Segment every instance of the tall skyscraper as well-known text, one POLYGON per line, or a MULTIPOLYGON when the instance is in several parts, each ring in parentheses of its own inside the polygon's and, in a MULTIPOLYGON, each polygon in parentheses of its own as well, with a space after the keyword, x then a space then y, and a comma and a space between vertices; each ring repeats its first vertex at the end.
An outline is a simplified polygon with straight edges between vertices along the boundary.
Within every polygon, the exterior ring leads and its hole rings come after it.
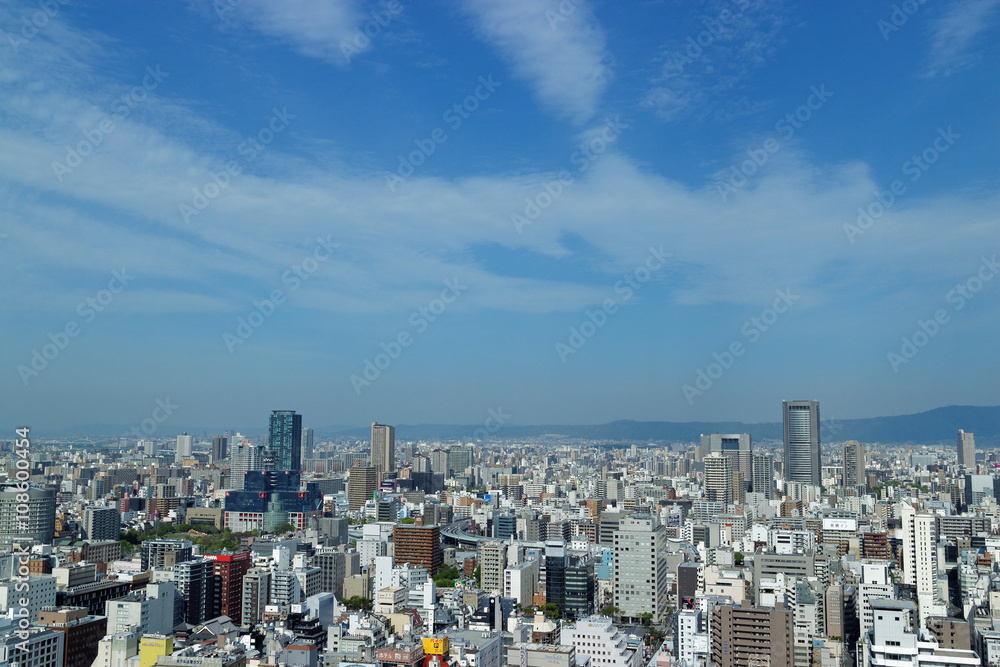
POLYGON ((821 482, 820 435, 819 401, 783 401, 784 467, 786 481, 799 482, 819 486, 821 482))
POLYGON ((371 429, 371 465, 381 472, 395 472, 395 431, 394 427, 373 422, 371 429))
POLYGON ((315 455, 314 450, 314 430, 311 428, 303 428, 301 440, 302 446, 302 460, 313 459, 315 455))
POLYGON ((958 430, 957 447, 958 464, 966 467, 972 469, 976 467, 974 434, 970 432, 968 433, 963 430, 958 430))
POLYGON ((54 535, 56 502, 56 491, 49 488, 43 489, 31 486, 25 492, 16 481, 0 482, 0 548, 10 550, 12 544, 19 543, 23 546, 30 541, 40 544, 52 544, 54 535))
POLYGON ((857 441, 846 441, 843 446, 843 486, 853 492, 857 487, 866 484, 865 463, 865 455, 863 445, 857 441))
POLYGON ((274 457, 275 470, 283 471, 288 470, 301 471, 301 454, 302 416, 290 410, 273 410, 270 416, 268 448, 274 457))
POLYGON ((236 490, 243 490, 246 471, 262 470, 262 452, 260 447, 238 434, 234 438, 234 443, 230 460, 230 475, 227 487, 236 490))
POLYGON ((793 615, 791 611, 775 608, 723 605, 717 604, 711 609, 710 660, 716 667, 744 667, 757 664, 773 667, 793 667, 793 615))
POLYGON ((224 459, 228 456, 228 438, 223 435, 214 435, 212 441, 212 462, 216 463, 224 459))
POLYGON ((770 499, 774 498, 773 486, 773 459, 772 455, 764 453, 753 454, 753 469, 752 488, 753 492, 764 494, 765 498, 770 499))
POLYGON ((651 613, 655 622, 661 620, 669 599, 665 553, 667 548, 665 527, 660 523, 657 515, 645 514, 634 514, 621 520, 613 539, 614 551, 613 602, 622 618, 634 622, 641 620, 643 613, 651 613))
POLYGON ((175 462, 179 463, 187 459, 191 458, 193 450, 193 437, 185 433, 181 435, 177 436, 175 455, 175 462))
POLYGON ((720 434, 716 433, 709 435, 701 435, 702 454, 706 456, 713 452, 719 452, 733 460, 732 468, 734 472, 742 472, 748 481, 752 476, 752 443, 750 434, 720 434))
POLYGON ((83 511, 83 534, 85 539, 97 541, 110 540, 119 540, 121 536, 121 516, 117 505, 110 506, 88 507, 83 511))
POLYGON ((704 477, 705 495, 708 500, 720 502, 728 504, 733 502, 733 459, 716 450, 704 458, 704 477))

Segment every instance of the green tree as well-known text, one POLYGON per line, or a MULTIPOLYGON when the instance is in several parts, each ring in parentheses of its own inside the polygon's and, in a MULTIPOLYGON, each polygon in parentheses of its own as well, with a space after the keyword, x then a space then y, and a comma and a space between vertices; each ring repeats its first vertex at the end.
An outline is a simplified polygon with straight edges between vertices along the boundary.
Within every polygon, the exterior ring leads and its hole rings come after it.
POLYGON ((745 557, 743 553, 739 552, 734 552, 734 563, 738 566, 743 564, 745 557))
POLYGON ((551 602, 547 602, 542 608, 544 615, 548 618, 559 618, 561 615, 561 611, 559 607, 556 603, 551 602))
POLYGON ((640 617, 644 626, 650 626, 653 616, 651 612, 645 612, 640 615, 640 617))
POLYGON ((406 524, 408 525, 415 524, 415 519, 410 517, 405 517, 398 521, 402 524, 406 524))
POLYGON ((601 608, 601 614, 605 616, 616 617, 620 611, 618 607, 611 605, 601 608))
POLYGON ((274 527, 272 532, 276 534, 280 534, 290 532, 296 530, 295 526, 290 523, 286 522, 274 527))
POLYGON ((372 601, 368 598, 360 596, 351 596, 353 597, 347 598, 342 602, 347 609, 355 611, 357 610, 370 611, 372 607, 372 601))

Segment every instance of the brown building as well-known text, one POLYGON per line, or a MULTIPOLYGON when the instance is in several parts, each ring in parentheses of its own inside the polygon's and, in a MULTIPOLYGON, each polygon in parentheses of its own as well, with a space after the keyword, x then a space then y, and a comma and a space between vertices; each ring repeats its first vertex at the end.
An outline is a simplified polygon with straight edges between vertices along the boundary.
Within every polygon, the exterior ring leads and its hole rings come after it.
POLYGON ((82 607, 46 607, 40 611, 38 625, 64 634, 64 667, 89 667, 97 657, 100 640, 105 636, 107 629, 107 617, 90 615, 87 609, 82 607))
POLYGON ((424 526, 397 524, 394 528, 393 534, 394 550, 394 565, 405 563, 413 565, 426 567, 430 576, 436 574, 443 561, 443 555, 441 545, 440 527, 436 525, 424 526))
POLYGON ((374 467, 354 464, 350 469, 348 484, 348 500, 349 510, 353 511, 361 509, 368 500, 372 499, 374 494, 378 487, 378 469, 374 467))
POLYGON ((213 568, 215 600, 214 610, 216 614, 228 616, 236 626, 242 625, 242 604, 244 576, 251 567, 251 551, 241 551, 234 553, 225 553, 208 556, 214 560, 213 568))
POLYGON ((886 533, 866 532, 862 534, 862 557, 866 559, 888 560, 892 560, 892 554, 886 533))
POLYGON ((51 562, 49 557, 39 556, 31 556, 28 562, 29 575, 51 574, 52 570, 51 562))
POLYGON ((792 612, 780 609, 715 605, 712 611, 711 636, 711 659, 716 667, 747 667, 751 664, 767 664, 771 667, 793 667, 793 631, 792 612))
POLYGON ((955 618, 935 617, 929 617, 926 621, 926 625, 931 634, 937 639, 941 649, 964 650, 972 650, 970 628, 969 623, 965 620, 955 618))

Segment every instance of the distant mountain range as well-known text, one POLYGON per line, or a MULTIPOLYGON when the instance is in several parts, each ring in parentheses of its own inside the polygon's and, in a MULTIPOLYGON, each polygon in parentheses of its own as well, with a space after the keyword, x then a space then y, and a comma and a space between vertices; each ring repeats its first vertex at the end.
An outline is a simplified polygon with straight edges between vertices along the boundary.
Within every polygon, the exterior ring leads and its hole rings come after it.
MULTIPOLYGON (((977 446, 1000 447, 1000 406, 948 406, 916 414, 862 419, 828 420, 822 422, 821 439, 824 443, 858 439, 863 442, 931 444, 955 441, 959 429, 974 433, 977 446)), ((750 433, 755 441, 782 440, 781 422, 752 423, 734 422, 648 422, 620 420, 599 425, 503 425, 493 436, 499 438, 520 439, 556 436, 599 441, 667 442, 697 442, 701 434, 717 433, 750 433)), ((455 440, 470 441, 483 434, 483 425, 460 425, 438 424, 402 425, 396 425, 396 437, 400 440, 455 440)), ((105 438, 127 433, 131 425, 91 425, 56 431, 37 431, 32 434, 41 438, 82 437, 105 438)), ((315 428, 316 438, 349 438, 368 439, 371 427, 352 427, 337 425, 315 428)), ((225 428, 188 428, 188 432, 198 437, 223 432, 225 428)), ((156 438, 171 437, 176 433, 163 426, 150 436, 156 438)), ((239 430, 248 435, 259 435, 263 430, 259 427, 239 430)))
MULTIPOLYGON (((824 420, 821 425, 821 441, 828 442, 858 440, 863 442, 932 444, 944 441, 954 441, 960 428, 975 434, 977 445, 1000 446, 1000 407, 950 406, 910 415, 842 420, 824 420)), ((781 422, 752 423, 734 422, 649 422, 621 420, 599 425, 543 425, 531 426, 505 425, 496 432, 495 437, 512 439, 553 435, 590 440, 696 442, 701 434, 720 433, 750 433, 755 441, 782 440, 783 435, 781 422)), ((456 425, 424 424, 420 425, 396 425, 396 437, 401 440, 471 440, 482 425, 456 425)), ((337 431, 330 429, 317 429, 317 435, 365 438, 370 436, 370 427, 337 431)))

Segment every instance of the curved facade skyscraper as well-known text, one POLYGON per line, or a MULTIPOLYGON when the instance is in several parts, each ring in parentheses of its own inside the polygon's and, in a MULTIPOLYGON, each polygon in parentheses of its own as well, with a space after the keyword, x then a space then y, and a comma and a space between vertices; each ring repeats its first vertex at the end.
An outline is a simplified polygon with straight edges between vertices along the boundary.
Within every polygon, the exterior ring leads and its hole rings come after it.
POLYGON ((821 485, 820 436, 819 401, 812 401, 783 401, 784 462, 783 467, 786 481, 800 482, 815 485, 821 485))

